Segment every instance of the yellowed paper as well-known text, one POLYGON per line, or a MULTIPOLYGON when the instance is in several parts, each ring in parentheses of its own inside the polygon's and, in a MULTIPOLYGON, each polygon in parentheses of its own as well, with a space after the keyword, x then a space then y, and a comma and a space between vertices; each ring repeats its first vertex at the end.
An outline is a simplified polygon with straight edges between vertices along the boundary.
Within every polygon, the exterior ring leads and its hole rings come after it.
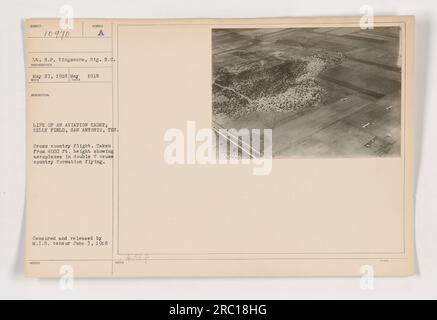
POLYGON ((28 19, 25 24, 27 103, 26 275, 33 277, 56 277, 70 274, 79 277, 352 276, 405 276, 414 274, 413 208, 414 108, 415 95, 414 16, 375 17, 374 25, 363 27, 360 17, 334 18, 220 19, 170 20, 75 19, 67 24, 55 19, 28 19), (209 137, 215 144, 209 149, 209 137))

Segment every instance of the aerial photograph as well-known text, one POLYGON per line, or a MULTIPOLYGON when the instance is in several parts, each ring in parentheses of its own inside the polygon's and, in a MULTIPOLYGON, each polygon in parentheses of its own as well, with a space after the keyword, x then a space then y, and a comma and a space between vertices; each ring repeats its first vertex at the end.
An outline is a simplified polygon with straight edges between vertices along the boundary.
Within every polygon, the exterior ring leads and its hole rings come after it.
POLYGON ((214 129, 273 129, 272 154, 273 158, 334 158, 399 157, 401 152, 401 90, 402 64, 401 27, 376 27, 372 29, 362 29, 357 27, 292 28, 276 29, 270 28, 212 29, 212 125, 214 129))

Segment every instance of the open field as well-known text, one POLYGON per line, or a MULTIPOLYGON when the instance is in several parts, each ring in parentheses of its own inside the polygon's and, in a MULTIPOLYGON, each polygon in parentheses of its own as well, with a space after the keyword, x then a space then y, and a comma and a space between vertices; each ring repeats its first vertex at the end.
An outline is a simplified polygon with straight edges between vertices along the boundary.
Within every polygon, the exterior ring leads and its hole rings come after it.
POLYGON ((399 41, 399 27, 378 27, 372 30, 344 27, 340 28, 249 29, 214 29, 212 33, 213 93, 213 123, 223 128, 273 129, 273 156, 279 158, 302 157, 366 157, 399 156, 401 141, 401 75, 399 41))

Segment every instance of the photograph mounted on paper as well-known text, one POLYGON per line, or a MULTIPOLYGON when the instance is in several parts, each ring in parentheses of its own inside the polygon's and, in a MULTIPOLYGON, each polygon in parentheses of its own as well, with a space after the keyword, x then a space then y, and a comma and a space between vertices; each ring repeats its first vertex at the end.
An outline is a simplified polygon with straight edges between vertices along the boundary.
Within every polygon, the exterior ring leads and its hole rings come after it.
POLYGON ((363 276, 363 270, 377 276, 409 276, 415 274, 414 219, 415 85, 415 18, 411 16, 374 17, 374 28, 361 28, 361 17, 151 20, 143 19, 75 19, 74 28, 61 39, 58 19, 28 19, 25 26, 27 106, 25 274, 31 277, 60 277, 68 267, 78 277, 214 277, 363 276))

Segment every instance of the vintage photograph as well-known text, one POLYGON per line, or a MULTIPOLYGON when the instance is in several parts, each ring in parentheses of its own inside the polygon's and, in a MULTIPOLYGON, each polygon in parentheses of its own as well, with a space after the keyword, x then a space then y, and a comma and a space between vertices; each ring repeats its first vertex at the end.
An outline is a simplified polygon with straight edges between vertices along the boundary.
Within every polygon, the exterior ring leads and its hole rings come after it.
POLYGON ((272 151, 273 158, 399 157, 401 150, 401 80, 402 54, 399 27, 376 27, 372 29, 345 27, 325 28, 296 28, 274 29, 270 28, 242 29, 212 29, 212 36, 212 124, 214 129, 272 129, 273 136, 272 151))

